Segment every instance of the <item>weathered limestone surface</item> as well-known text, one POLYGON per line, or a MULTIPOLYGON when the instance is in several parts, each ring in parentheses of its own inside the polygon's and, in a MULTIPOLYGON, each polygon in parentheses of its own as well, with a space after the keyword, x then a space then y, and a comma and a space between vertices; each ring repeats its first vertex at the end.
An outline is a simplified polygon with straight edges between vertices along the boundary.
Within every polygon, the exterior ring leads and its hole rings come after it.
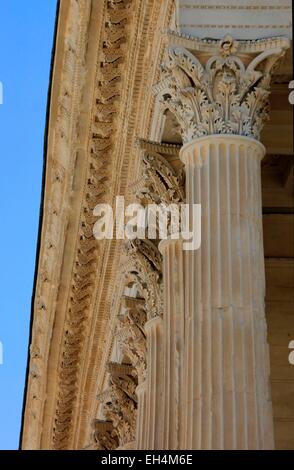
POLYGON ((268 449, 273 447, 272 413, 269 385, 269 364, 264 302, 265 293, 261 204, 260 165, 265 150, 261 144, 245 137, 225 136, 214 136, 201 139, 185 146, 181 152, 181 157, 185 162, 187 170, 188 201, 202 204, 202 242, 200 250, 188 255, 186 274, 191 280, 186 309, 188 318, 186 327, 187 371, 193 369, 195 373, 188 376, 185 409, 190 411, 187 415, 182 444, 184 448, 245 449, 268 449))
POLYGON ((284 344, 294 332, 290 313, 293 251, 289 245, 291 216, 293 171, 290 159, 278 167, 270 162, 273 153, 288 158, 292 151, 291 130, 291 109, 287 103, 288 85, 292 72, 289 53, 289 2, 257 2, 249 1, 199 2, 192 0, 61 0, 56 42, 48 136, 46 184, 27 391, 22 440, 23 449, 266 449, 274 447, 291 448, 294 409, 291 401, 293 384, 284 344), (115 205, 115 197, 122 194, 128 202, 200 203, 202 207, 202 245, 196 252, 183 251, 182 240, 112 240, 96 241, 93 235, 93 210, 99 202, 115 205), (267 212, 263 217, 265 236, 268 322, 271 351, 271 390, 264 302, 265 289, 262 220, 262 203, 267 212), (261 195, 261 161, 266 150, 263 172, 268 171, 261 195), (278 248, 277 236, 286 239, 282 248, 278 248), (289 211, 281 222, 279 208, 289 211), (271 120, 261 129, 270 114, 271 120))

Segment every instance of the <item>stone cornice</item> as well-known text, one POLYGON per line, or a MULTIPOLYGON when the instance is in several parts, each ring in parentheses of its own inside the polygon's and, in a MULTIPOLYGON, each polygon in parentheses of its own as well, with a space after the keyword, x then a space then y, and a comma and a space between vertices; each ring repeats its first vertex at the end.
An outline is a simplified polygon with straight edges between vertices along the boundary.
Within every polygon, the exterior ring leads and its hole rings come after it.
POLYGON ((120 107, 123 85, 123 68, 127 55, 128 27, 131 16, 131 0, 104 2, 104 12, 103 27, 101 34, 98 62, 99 66, 96 73, 95 104, 93 108, 92 128, 90 135, 88 147, 89 157, 79 234, 76 249, 76 258, 73 270, 71 292, 69 296, 66 321, 63 331, 63 344, 59 366, 59 380, 56 401, 55 422, 53 426, 52 444, 55 449, 72 448, 74 444, 73 430, 76 424, 78 410, 79 382, 82 378, 81 364, 84 352, 85 342, 89 328, 89 320, 92 310, 96 274, 103 259, 104 243, 97 243, 93 236, 93 227, 95 220, 92 215, 94 207, 100 202, 111 201, 111 187, 109 183, 112 174, 113 156, 115 141, 116 122, 120 113, 120 107))
POLYGON ((52 335, 53 329, 56 324, 56 308, 61 286, 61 276, 64 258, 63 254, 67 228, 70 216, 70 199, 72 194, 74 169, 76 162, 76 154, 73 150, 72 142, 75 132, 77 112, 79 108, 81 87, 83 82, 83 69, 81 45, 84 39, 85 30, 87 26, 88 2, 84 0, 73 2, 61 2, 60 6, 56 42, 56 49, 51 88, 51 103, 48 128, 47 166, 44 196, 43 221, 41 231, 41 242, 35 298, 32 335, 32 342, 30 346, 30 368, 26 399, 26 406, 24 418, 22 449, 37 449, 42 447, 42 441, 44 434, 44 412, 49 399, 47 386, 51 379, 50 373, 50 352, 52 348, 52 335))
MULTIPOLYGON (((79 403, 80 382, 84 378, 81 366, 85 352, 86 341, 94 309, 97 273, 101 276, 102 285, 109 248, 106 244, 97 242, 93 237, 92 228, 95 220, 92 216, 92 210, 99 201, 111 200, 114 190, 111 184, 114 173, 114 148, 119 140, 115 137, 123 92, 124 63, 129 51, 126 44, 132 11, 130 7, 132 0, 115 0, 111 2, 93 2, 86 0, 61 1, 53 78, 48 141, 46 183, 44 203, 44 217, 37 288, 36 292, 30 370, 22 447, 36 449, 41 448, 58 449, 73 448, 79 403)), ((102 313, 105 308, 102 301, 102 313)))

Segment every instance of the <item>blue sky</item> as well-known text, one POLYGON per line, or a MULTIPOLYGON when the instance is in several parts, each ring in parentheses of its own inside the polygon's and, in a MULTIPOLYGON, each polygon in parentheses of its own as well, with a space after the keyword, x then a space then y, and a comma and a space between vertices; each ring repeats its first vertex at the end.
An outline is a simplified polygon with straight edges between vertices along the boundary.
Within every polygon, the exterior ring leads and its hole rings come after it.
POLYGON ((4 357, 3 365, 0 365, 0 449, 17 449, 18 445, 28 343, 31 296, 32 292, 38 227, 42 172, 43 147, 48 87, 56 8, 56 0, 2 1, 0 3, 0 80, 3 84, 4 94, 3 103, 0 107, 0 155, 1 161, 0 184, 0 201, 1 221, 0 242, 2 262, 0 272, 0 341, 3 345, 4 357))

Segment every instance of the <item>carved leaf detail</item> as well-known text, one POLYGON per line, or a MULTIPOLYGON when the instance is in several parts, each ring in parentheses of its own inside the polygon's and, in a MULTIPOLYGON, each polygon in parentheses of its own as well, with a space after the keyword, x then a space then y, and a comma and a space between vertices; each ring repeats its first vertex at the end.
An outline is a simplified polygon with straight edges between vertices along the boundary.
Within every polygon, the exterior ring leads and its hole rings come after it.
POLYGON ((284 51, 275 49, 270 53, 256 57, 246 68, 243 62, 236 54, 238 47, 238 42, 233 40, 229 35, 220 42, 219 54, 210 58, 204 67, 200 62, 190 51, 180 47, 168 49, 168 60, 163 68, 165 84, 168 83, 168 91, 164 95, 162 99, 163 104, 176 116, 180 126, 184 143, 199 137, 216 133, 228 133, 244 135, 259 139, 264 122, 267 118, 269 107, 269 90, 271 73, 275 68, 284 51))

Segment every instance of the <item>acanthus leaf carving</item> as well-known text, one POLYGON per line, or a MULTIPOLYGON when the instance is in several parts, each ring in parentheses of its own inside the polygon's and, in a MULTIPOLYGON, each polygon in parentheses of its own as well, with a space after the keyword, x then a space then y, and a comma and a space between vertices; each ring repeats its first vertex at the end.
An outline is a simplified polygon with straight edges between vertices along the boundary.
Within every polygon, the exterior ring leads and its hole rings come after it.
POLYGON ((237 134, 259 139, 264 122, 268 119, 269 106, 270 82, 271 76, 285 52, 285 48, 281 47, 262 52, 246 66, 238 55, 238 42, 233 40, 230 36, 226 36, 219 44, 219 50, 217 54, 209 58, 204 66, 188 49, 180 47, 172 47, 168 49, 166 62, 163 66, 163 79, 165 83, 165 92, 162 98, 163 105, 175 115, 179 122, 184 143, 203 136, 213 134, 237 134))
POLYGON ((94 420, 93 425, 94 430, 93 437, 94 442, 97 450, 115 450, 119 445, 117 433, 113 426, 112 422, 99 420, 94 420))
POLYGON ((146 375, 146 337, 144 327, 147 320, 147 315, 145 309, 145 300, 143 299, 123 296, 122 301, 122 306, 126 311, 124 315, 121 314, 118 318, 118 323, 116 335, 118 342, 122 352, 130 361, 138 377, 138 383, 144 382, 146 375))
POLYGON ((109 363, 108 367, 110 375, 109 386, 106 390, 99 395, 98 399, 102 403, 104 415, 106 420, 112 423, 113 427, 118 438, 118 442, 120 447, 127 445, 135 440, 136 425, 137 405, 135 391, 137 384, 134 377, 132 375, 132 366, 127 364, 109 363))
POLYGON ((168 205, 174 203, 178 203, 184 200, 184 175, 183 170, 175 171, 163 156, 156 152, 144 151, 142 154, 143 167, 145 186, 139 190, 136 195, 139 200, 145 200, 157 204, 164 204, 168 205))

